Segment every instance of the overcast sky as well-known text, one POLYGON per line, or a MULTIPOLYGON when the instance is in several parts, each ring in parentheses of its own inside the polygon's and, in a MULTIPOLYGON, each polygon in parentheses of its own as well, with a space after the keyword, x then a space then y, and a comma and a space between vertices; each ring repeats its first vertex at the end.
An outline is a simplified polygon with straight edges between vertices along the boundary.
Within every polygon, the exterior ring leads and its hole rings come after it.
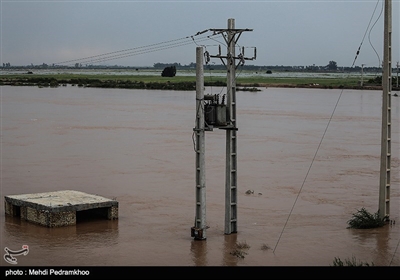
MULTIPOLYGON (((221 45, 222 55, 226 54, 225 42, 222 37, 214 35, 211 31, 195 36, 197 32, 210 29, 222 29, 227 28, 228 19, 233 18, 237 29, 253 29, 242 33, 238 41, 238 46, 245 48, 245 56, 253 57, 253 47, 257 48, 257 56, 255 61, 246 61, 246 64, 306 66, 314 64, 320 66, 327 65, 331 60, 336 61, 338 66, 352 66, 358 49, 362 43, 355 65, 369 67, 379 66, 383 58, 384 0, 334 1, 321 0, 317 1, 286 0, 274 1, 189 1, 142 1, 126 0, 98 1, 26 0, 1 0, 1 12, 0 26, 1 36, 1 63, 8 63, 12 65, 49 64, 64 62, 72 63, 81 62, 88 64, 88 60, 77 60, 89 57, 89 64, 136 66, 152 66, 156 62, 189 64, 196 61, 196 45, 203 45, 211 55, 218 53, 218 45, 221 45), (95 61, 106 58, 104 61, 95 61)), ((399 19, 400 11, 400 0, 392 0, 392 53, 393 67, 400 59, 399 19)), ((213 58, 212 63, 221 64, 220 60, 213 58)))

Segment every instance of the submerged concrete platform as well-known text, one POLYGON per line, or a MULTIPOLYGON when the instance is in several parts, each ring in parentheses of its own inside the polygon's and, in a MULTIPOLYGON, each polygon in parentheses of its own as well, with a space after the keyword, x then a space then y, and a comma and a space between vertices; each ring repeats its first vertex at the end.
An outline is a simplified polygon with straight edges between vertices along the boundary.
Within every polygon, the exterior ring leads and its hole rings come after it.
POLYGON ((112 220, 118 219, 118 201, 109 199, 96 195, 88 194, 83 192, 71 190, 65 190, 61 191, 47 192, 42 193, 26 194, 5 196, 5 214, 20 217, 25 220, 48 227, 57 227, 75 225, 80 216, 84 216, 88 219, 91 217, 99 217, 112 220))

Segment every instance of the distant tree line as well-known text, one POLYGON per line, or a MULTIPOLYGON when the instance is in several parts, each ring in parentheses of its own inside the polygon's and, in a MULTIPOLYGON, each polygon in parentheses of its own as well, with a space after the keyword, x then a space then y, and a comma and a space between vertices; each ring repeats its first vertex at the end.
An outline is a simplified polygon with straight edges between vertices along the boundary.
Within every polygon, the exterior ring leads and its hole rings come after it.
MULTIPOLYGON (((275 71, 280 72, 361 72, 362 69, 366 74, 367 72, 374 73, 380 73, 383 69, 380 67, 363 67, 363 70, 360 66, 348 67, 339 67, 335 61, 331 60, 327 65, 320 66, 314 65, 301 66, 279 65, 267 65, 263 66, 255 65, 246 65, 240 66, 240 69, 245 70, 262 73, 271 73, 275 71)), ((144 67, 111 65, 94 65, 88 64, 84 65, 77 63, 69 66, 52 64, 50 65, 44 63, 36 65, 32 64, 24 66, 14 66, 9 63, 3 63, 2 69, 74 69, 78 68, 87 69, 132 69, 136 70, 145 69, 164 69, 167 67, 175 67, 176 71, 181 70, 196 69, 196 63, 192 62, 186 65, 176 62, 172 63, 164 63, 158 62, 152 66, 144 67)), ((204 70, 226 70, 226 66, 222 64, 215 64, 213 63, 204 65, 204 70)), ((397 72, 397 68, 393 68, 393 73, 397 72)))

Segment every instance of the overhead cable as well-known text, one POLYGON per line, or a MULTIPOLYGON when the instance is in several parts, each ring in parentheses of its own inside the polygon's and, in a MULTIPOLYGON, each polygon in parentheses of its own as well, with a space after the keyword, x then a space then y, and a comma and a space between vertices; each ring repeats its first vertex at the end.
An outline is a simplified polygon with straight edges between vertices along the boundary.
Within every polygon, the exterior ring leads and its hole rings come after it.
MULTIPOLYGON (((110 52, 103 54, 95 55, 87 57, 75 59, 53 63, 55 65, 65 65, 77 63, 91 63, 102 62, 104 61, 118 59, 131 56, 168 49, 182 46, 192 44, 194 40, 192 36, 197 36, 203 34, 209 30, 203 30, 205 31, 197 32, 195 35, 183 37, 178 39, 171 40, 153 44, 123 50, 110 52)), ((209 40, 210 36, 202 37, 198 38, 195 40, 199 42, 209 40)))
MULTIPOLYGON (((374 15, 377 7, 380 0, 378 0, 375 6, 374 10, 372 14, 369 22, 363 37, 359 47, 356 53, 356 55, 354 59, 353 63, 351 67, 353 67, 360 52, 362 44, 363 44, 365 37, 369 29, 369 27, 373 18, 374 15)), ((379 17, 378 18, 379 20, 379 17)))

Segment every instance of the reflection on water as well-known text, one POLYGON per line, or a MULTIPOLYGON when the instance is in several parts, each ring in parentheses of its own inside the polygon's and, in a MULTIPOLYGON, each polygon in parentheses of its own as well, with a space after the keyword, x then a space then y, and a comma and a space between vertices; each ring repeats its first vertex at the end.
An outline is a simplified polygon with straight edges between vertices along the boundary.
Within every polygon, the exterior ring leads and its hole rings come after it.
POLYGON ((229 266, 236 266, 241 256, 245 257, 246 252, 240 248, 237 247, 238 243, 237 236, 237 234, 231 234, 229 235, 225 235, 224 238, 224 246, 223 257, 223 261, 222 265, 229 266), (244 255, 239 255, 239 259, 235 254, 236 250, 237 250, 243 254, 244 255))
MULTIPOLYGON (((119 203, 119 219, 115 221, 102 220, 86 221, 66 228, 46 228, 0 214, 1 246, 16 250, 29 244, 29 254, 18 259, 18 265, 38 265, 217 266, 330 266, 336 256, 345 259, 354 256, 359 260, 385 266, 398 266, 400 262, 398 247, 400 237, 398 224, 370 230, 347 229, 347 222, 355 211, 363 207, 373 212, 377 209, 380 159, 381 95, 379 91, 344 90, 334 114, 330 119, 341 92, 337 90, 267 88, 259 92, 239 92, 237 96, 238 152, 238 234, 224 235, 225 183, 225 133, 222 129, 206 133, 207 240, 198 241, 189 236, 195 213, 195 156, 192 136, 195 123, 195 92, 79 88, 70 86, 59 88, 11 87, 3 86, 1 90, 1 177, 1 195, 7 195, 72 189, 116 199, 119 203), (242 259, 232 254, 238 242, 244 242, 250 246, 242 259), (262 250, 264 244, 275 250, 262 250)), ((399 125, 392 125, 391 219, 399 221, 399 125)), ((392 124, 399 124, 399 98, 392 98, 392 124)), ((222 89, 206 88, 207 94, 223 93, 222 89)), ((0 207, 4 209, 3 198, 0 207)))
MULTIPOLYGON (((393 237, 392 236, 396 230, 393 225, 389 224, 381 228, 367 229, 363 230, 357 229, 352 229, 351 231, 353 235, 354 241, 356 243, 366 247, 369 247, 371 251, 371 254, 377 254, 382 262, 393 266, 394 258, 396 254, 395 248, 392 247, 390 241, 393 237)), ((399 240, 394 237, 395 241, 399 242, 399 240)), ((398 253, 397 258, 398 260, 398 253)))
POLYGON ((191 242, 191 250, 192 258, 194 265, 199 266, 206 266, 208 265, 207 258, 207 242, 204 240, 194 240, 192 241, 191 242))
POLYGON ((193 240, 191 243, 191 252, 192 258, 194 265, 199 266, 205 266, 209 265, 216 266, 214 265, 227 266, 237 266, 240 259, 241 259, 240 254, 234 254, 237 252, 242 252, 242 256, 245 257, 247 252, 239 247, 238 248, 237 234, 231 234, 229 235, 224 235, 224 239, 223 248, 221 255, 221 260, 215 263, 210 263, 207 256, 211 253, 207 249, 208 244, 207 240, 193 240))
POLYGON ((38 242, 43 239, 46 240, 46 246, 58 246, 66 242, 72 242, 76 241, 82 245, 80 246, 85 246, 88 241, 96 245, 101 245, 105 242, 111 245, 117 243, 118 233, 118 221, 105 220, 87 221, 84 223, 79 223, 75 226, 71 226, 59 228, 49 228, 38 225, 35 225, 16 217, 5 216, 4 229, 7 234, 11 236, 18 236, 19 239, 24 240, 29 239, 29 237, 36 237, 38 242))

